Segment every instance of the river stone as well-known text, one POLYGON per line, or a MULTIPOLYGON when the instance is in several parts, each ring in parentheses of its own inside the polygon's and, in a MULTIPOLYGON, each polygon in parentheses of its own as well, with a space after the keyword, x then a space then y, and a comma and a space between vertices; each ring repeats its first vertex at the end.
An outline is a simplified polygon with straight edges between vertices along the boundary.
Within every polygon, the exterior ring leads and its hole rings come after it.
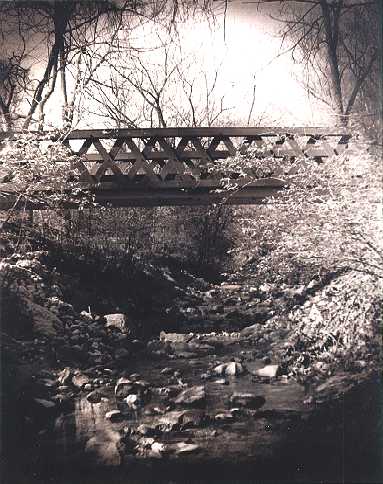
POLYGON ((72 375, 70 368, 66 367, 59 373, 57 378, 58 382, 62 385, 66 385, 70 382, 72 375))
POLYGON ((213 382, 213 383, 221 385, 226 385, 230 383, 224 378, 219 378, 221 379, 218 379, 214 381, 213 382))
POLYGON ((226 364, 221 364, 214 368, 214 373, 218 375, 224 375, 225 373, 226 368, 226 364))
POLYGON ((242 329, 240 333, 242 337, 247 337, 255 335, 257 335, 260 326, 259 323, 255 323, 255 324, 249 326, 242 329))
POLYGON ((187 343, 192 340, 194 336, 193 332, 188 334, 176 333, 167 333, 161 330, 160 335, 160 341, 164 342, 181 343, 187 343))
POLYGON ((186 389, 181 392, 175 400, 175 404, 197 405, 201 404, 205 401, 206 397, 205 387, 202 385, 200 386, 194 386, 186 389))
POLYGON ((234 419, 234 415, 229 411, 225 411, 215 415, 215 420, 220 421, 233 421, 234 419))
POLYGON ((167 448, 165 444, 157 442, 154 442, 151 446, 151 455, 154 457, 162 457, 162 455, 166 452, 167 448))
POLYGON ((100 403, 102 398, 104 395, 99 391, 97 390, 95 390, 90 393, 86 397, 89 402, 94 404, 96 403, 100 403))
POLYGON ((185 411, 170 411, 159 417, 157 425, 157 428, 163 431, 171 431, 177 428, 181 425, 183 415, 184 415, 185 411))
POLYGON ((80 389, 84 387, 86 384, 90 383, 90 379, 87 376, 80 372, 76 372, 72 378, 72 382, 74 386, 80 389))
POLYGON ((214 373, 218 375, 223 375, 234 376, 242 374, 246 371, 245 370, 242 364, 237 362, 231 362, 229 363, 225 363, 221 364, 214 368, 214 373))
POLYGON ((245 370, 244 369, 241 363, 234 362, 230 362, 226 367, 225 370, 225 374, 230 376, 234 376, 238 375, 243 374, 245 370))
POLYGON ((132 322, 130 322, 126 314, 120 313, 114 313, 112 314, 108 314, 104 316, 106 322, 105 326, 108 328, 117 328, 123 333, 129 334, 133 333, 134 329, 132 322))
POLYGON ((169 367, 167 367, 163 368, 160 372, 161 375, 169 375, 173 373, 174 373, 174 369, 173 369, 169 367))
POLYGON ((137 409, 138 407, 142 402, 142 401, 139 396, 140 395, 134 394, 129 394, 124 400, 125 403, 130 407, 134 409, 137 409))
POLYGON ((197 444, 193 444, 182 442, 177 442, 179 443, 168 445, 167 447, 169 451, 172 451, 176 453, 174 454, 181 454, 194 452, 200 449, 200 448, 197 444))
POLYGON ((279 367, 279 365, 268 365, 263 368, 259 369, 255 371, 255 375, 262 377, 274 378, 275 377, 278 375, 279 367))
POLYGON ((115 388, 115 396, 120 398, 124 398, 131 394, 134 387, 133 382, 129 379, 122 377, 117 382, 115 388))
POLYGON ((257 409, 263 406, 267 400, 262 396, 249 393, 234 393, 230 398, 230 403, 237 406, 242 407, 257 409))
POLYGON ((111 410, 105 414, 105 419, 109 420, 112 422, 116 422, 120 421, 123 417, 122 413, 118 410, 111 410))
POLYGON ((242 286, 238 284, 234 284, 222 283, 221 286, 222 289, 232 291, 237 291, 243 288, 242 287, 242 286))

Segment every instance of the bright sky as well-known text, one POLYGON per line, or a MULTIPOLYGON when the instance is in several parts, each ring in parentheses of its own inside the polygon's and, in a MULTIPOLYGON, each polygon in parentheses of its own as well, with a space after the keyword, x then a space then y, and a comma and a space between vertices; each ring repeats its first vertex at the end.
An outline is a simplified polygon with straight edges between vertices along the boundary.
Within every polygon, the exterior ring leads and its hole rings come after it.
MULTIPOLYGON (((218 17, 213 26, 204 21, 199 21, 194 18, 179 28, 182 49, 186 56, 193 57, 194 61, 187 72, 189 77, 198 76, 204 70, 211 76, 219 65, 219 76, 216 91, 217 99, 225 95, 225 106, 231 108, 226 114, 228 124, 246 125, 251 107, 254 85, 255 83, 255 101, 250 125, 312 125, 331 124, 324 110, 308 97, 299 80, 302 76, 301 66, 294 64, 289 54, 277 57, 281 50, 280 40, 277 36, 278 23, 270 18, 269 13, 261 13, 254 4, 247 4, 239 1, 229 2, 226 16, 225 29, 222 15, 218 17)), ((138 36, 138 42, 146 46, 150 45, 152 33, 147 25, 138 36)), ((102 120, 84 117, 79 127, 102 127, 102 120)), ((47 119, 53 121, 57 116, 57 102, 52 99, 47 119)), ((157 63, 162 63, 158 53, 146 54, 157 63)), ((109 71, 102 74, 108 77, 109 71)))

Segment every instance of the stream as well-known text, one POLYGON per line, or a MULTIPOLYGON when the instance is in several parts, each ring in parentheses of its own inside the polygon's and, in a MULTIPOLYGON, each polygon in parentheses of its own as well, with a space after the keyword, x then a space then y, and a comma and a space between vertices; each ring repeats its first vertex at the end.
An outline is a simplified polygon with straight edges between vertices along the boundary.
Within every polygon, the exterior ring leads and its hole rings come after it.
POLYGON ((237 333, 227 334, 195 334, 190 342, 178 341, 188 336, 169 334, 169 338, 177 341, 156 341, 151 346, 153 350, 129 365, 129 371, 98 369, 102 383, 97 390, 100 401, 91 404, 89 394, 83 391, 75 398, 73 410, 61 413, 42 440, 40 455, 44 457, 39 467, 46 482, 71 484, 89 482, 134 482, 138 480, 176 482, 193 479, 205 482, 228 480, 274 480, 282 482, 348 481, 351 475, 355 482, 380 482, 366 479, 369 472, 375 473, 370 462, 371 456, 364 445, 370 440, 371 410, 375 402, 366 399, 366 388, 352 397, 351 403, 339 402, 334 405, 318 406, 307 401, 307 388, 284 376, 270 378, 256 376, 255 372, 266 365, 264 360, 255 357, 261 352, 237 333), (215 370, 224 364, 236 369, 237 375, 217 375, 215 370), (139 402, 128 404, 124 394, 139 394, 139 402), (180 403, 178 396, 186 390, 191 397, 180 403), (121 384, 116 396, 116 377, 121 384), (113 418, 107 415, 115 410, 113 418))
MULTIPOLYGON (((382 482, 381 438, 383 434, 380 411, 381 404, 380 375, 365 368, 355 375, 340 372, 329 377, 318 387, 300 383, 273 361, 271 347, 283 348, 286 331, 264 321, 264 313, 271 310, 267 301, 255 304, 252 287, 232 283, 204 292, 205 304, 184 309, 190 318, 175 325, 180 333, 162 333, 150 340, 133 340, 119 330, 105 327, 104 319, 88 320, 75 317, 66 330, 71 346, 87 342, 89 348, 86 362, 65 368, 61 362, 54 370, 33 368, 39 361, 32 346, 31 353, 37 362, 20 365, 18 371, 38 375, 21 393, 14 407, 13 398, 4 412, 11 458, 8 467, 7 484, 114 484, 136 482, 241 482, 382 482), (249 327, 248 321, 259 321, 249 327)), ((21 381, 11 373, 9 383, 21 381)), ((39 347, 40 353, 47 353, 47 348, 39 347)))

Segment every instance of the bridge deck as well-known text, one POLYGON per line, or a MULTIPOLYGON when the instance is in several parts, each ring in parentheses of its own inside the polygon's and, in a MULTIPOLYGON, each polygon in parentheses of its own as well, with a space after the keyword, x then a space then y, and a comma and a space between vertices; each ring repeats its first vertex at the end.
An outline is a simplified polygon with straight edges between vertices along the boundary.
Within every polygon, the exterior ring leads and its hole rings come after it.
MULTIPOLYGON (((257 162, 257 169, 248 168, 242 175, 222 172, 219 168, 221 161, 241 153, 259 159, 271 158, 289 160, 306 159, 319 159, 341 154, 346 148, 351 135, 343 128, 299 127, 284 128, 280 127, 237 127, 201 128, 163 128, 104 130, 77 130, 63 136, 51 133, 41 133, 42 137, 61 140, 77 158, 68 167, 68 173, 77 170, 81 185, 94 193, 96 201, 102 205, 123 206, 188 205, 208 204, 222 200, 226 203, 237 204, 259 203, 266 197, 277 194, 286 184, 283 178, 287 173, 285 167, 264 173, 257 162), (227 177, 234 179, 238 189, 227 193, 221 191, 227 177)), ((8 209, 15 203, 16 197, 11 183, 0 183, 0 209, 8 209)), ((44 208, 44 202, 28 200, 29 208, 44 208)), ((0 136, 0 141, 15 137, 3 132, 0 136)), ((36 191, 42 192, 43 188, 36 186, 36 191)))

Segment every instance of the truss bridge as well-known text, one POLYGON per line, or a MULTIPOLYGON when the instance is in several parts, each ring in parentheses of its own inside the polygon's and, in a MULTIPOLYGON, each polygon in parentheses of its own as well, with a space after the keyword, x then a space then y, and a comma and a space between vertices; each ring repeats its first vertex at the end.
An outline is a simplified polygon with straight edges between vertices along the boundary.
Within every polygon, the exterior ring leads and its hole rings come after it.
MULTIPOLYGON (((286 187, 286 177, 297 169, 297 160, 304 162, 312 160, 317 161, 342 154, 347 147, 351 136, 344 128, 292 127, 203 127, 199 128, 167 128, 92 130, 74 130, 60 139, 76 156, 67 173, 77 170, 81 186, 91 191, 99 204, 117 207, 174 205, 205 205, 221 201, 232 204, 250 204, 259 203, 267 197, 275 195, 286 187), (241 154, 246 158, 246 170, 228 169, 225 160, 241 154), (262 170, 262 161, 276 160, 273 169, 262 170), (228 192, 223 190, 229 179, 237 188, 228 192), (250 166, 253 159, 254 169, 250 166)), ((0 209, 7 209, 15 205, 16 195, 9 178, 0 177, 0 209)), ((39 201, 28 201, 29 208, 45 208, 40 196, 39 201)), ((0 141, 9 138, 9 134, 4 133, 0 135, 0 141)), ((42 138, 49 137, 49 133, 42 133, 42 138)), ((57 135, 52 135, 51 139, 58 139, 57 135)))

